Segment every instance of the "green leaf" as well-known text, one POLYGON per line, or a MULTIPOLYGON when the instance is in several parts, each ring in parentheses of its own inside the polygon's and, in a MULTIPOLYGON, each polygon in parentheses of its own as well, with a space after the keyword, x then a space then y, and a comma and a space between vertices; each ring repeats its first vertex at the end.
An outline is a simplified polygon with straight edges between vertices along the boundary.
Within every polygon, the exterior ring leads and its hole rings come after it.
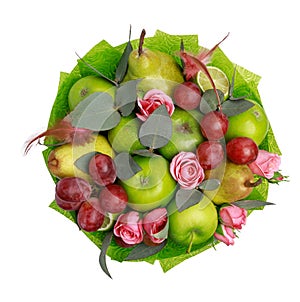
POLYGON ((133 49, 131 43, 130 39, 131 37, 131 27, 130 25, 129 38, 129 39, 124 50, 117 67, 115 74, 115 81, 118 83, 122 82, 126 73, 128 66, 128 60, 129 56, 133 49))
POLYGON ((147 246, 147 245, 143 243, 136 245, 130 253, 126 258, 125 260, 138 260, 143 259, 156 254, 165 247, 167 241, 165 239, 165 241, 160 244, 161 245, 153 246, 147 246))
POLYGON ((247 210, 249 210, 261 207, 268 205, 274 205, 274 203, 258 200, 242 200, 231 203, 241 208, 243 208, 247 210))
POLYGON ((179 189, 176 194, 175 200, 178 211, 181 212, 186 209, 200 202, 204 196, 204 195, 201 191, 194 189, 190 190, 184 189, 179 189))
POLYGON ((88 174, 89 172, 89 163, 92 158, 97 154, 100 152, 94 151, 87 153, 78 158, 74 163, 75 166, 82 171, 88 174))
POLYGON ((220 185, 220 180, 216 179, 206 179, 208 180, 204 180, 199 186, 199 189, 203 190, 212 191, 217 189, 220 185))
MULTIPOLYGON (((200 103, 200 111, 205 114, 211 111, 215 111, 217 109, 218 105, 218 100, 216 96, 215 91, 212 89, 207 89, 203 94, 200 103)), ((217 90, 221 103, 222 103, 224 99, 224 95, 222 91, 218 90, 217 90)))
POLYGON ((74 127, 83 128, 89 129, 95 131, 102 131, 111 129, 115 127, 120 121, 121 117, 118 111, 115 109, 113 99, 108 93, 102 92, 95 92, 86 98, 78 104, 74 110, 70 114, 72 120, 72 124, 74 127))
POLYGON ((169 141, 172 135, 172 121, 169 115, 165 105, 161 105, 155 110, 153 112, 141 126, 139 131, 139 135, 140 141, 144 146, 154 149, 160 148, 166 145, 169 141))
POLYGON ((255 105, 251 102, 243 99, 238 99, 240 100, 229 100, 225 101, 222 105, 222 109, 223 113, 227 115, 228 117, 240 114, 241 113, 246 111, 255 105))
POLYGON ((141 170, 141 168, 134 160, 130 154, 126 152, 121 152, 123 153, 119 153, 114 159, 114 162, 116 166, 117 172, 117 177, 122 180, 125 180, 130 178, 135 175, 135 174, 141 170))
POLYGON ((136 80, 134 80, 126 82, 117 88, 116 95, 116 105, 123 116, 127 116, 130 115, 135 107, 137 96, 137 88, 136 90, 137 85, 140 81, 140 79, 136 80))
POLYGON ((109 231, 103 240, 101 250, 99 257, 99 262, 100 266, 104 272, 105 272, 108 277, 112 279, 112 278, 108 270, 106 262, 106 254, 111 242, 113 236, 113 232, 111 231, 110 233, 109 231))

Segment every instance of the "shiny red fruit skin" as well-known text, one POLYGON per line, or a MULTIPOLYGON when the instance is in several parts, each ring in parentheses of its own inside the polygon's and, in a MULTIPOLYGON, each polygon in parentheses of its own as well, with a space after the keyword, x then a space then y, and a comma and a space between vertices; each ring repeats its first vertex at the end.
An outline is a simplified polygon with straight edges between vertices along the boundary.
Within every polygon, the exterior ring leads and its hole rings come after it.
POLYGON ((102 209, 107 212, 112 213, 119 213, 123 211, 126 207, 127 206, 128 198, 127 194, 123 187, 117 184, 110 184, 101 190, 101 191, 99 195, 99 199, 101 206, 102 209))
POLYGON ((196 155, 199 162, 203 169, 208 170, 216 168, 223 160, 224 158, 224 152, 222 144, 217 141, 206 141, 198 145, 196 152, 196 155))
POLYGON ((220 111, 211 111, 204 115, 203 119, 200 122, 200 128, 203 135, 205 137, 209 140, 219 140, 224 137, 225 133, 227 132, 229 123, 228 119, 226 115, 220 111))
POLYGON ((94 232, 98 230, 102 225, 104 221, 105 216, 102 210, 101 209, 98 198, 92 197, 87 201, 83 202, 80 208, 79 209, 77 216, 77 222, 80 228, 85 231, 90 232, 94 232))
POLYGON ((112 158, 109 156, 105 154, 97 154, 90 160, 89 165, 89 173, 96 184, 103 186, 114 183, 116 179, 116 167, 112 158))
POLYGON ((177 86, 174 91, 173 97, 176 104, 176 105, 185 110, 191 110, 195 109, 199 106, 201 99, 201 92, 197 84, 190 82, 187 81, 177 86))
POLYGON ((231 161, 236 164, 249 164, 254 161, 257 158, 259 149, 255 142, 251 139, 247 137, 237 137, 232 139, 226 144, 226 146, 227 158, 231 161))
POLYGON ((92 189, 89 183, 85 180, 81 178, 77 177, 67 177, 63 178, 57 182, 55 190, 55 200, 58 206, 63 209, 69 211, 73 211, 78 210, 83 202, 90 198, 91 193, 92 189))

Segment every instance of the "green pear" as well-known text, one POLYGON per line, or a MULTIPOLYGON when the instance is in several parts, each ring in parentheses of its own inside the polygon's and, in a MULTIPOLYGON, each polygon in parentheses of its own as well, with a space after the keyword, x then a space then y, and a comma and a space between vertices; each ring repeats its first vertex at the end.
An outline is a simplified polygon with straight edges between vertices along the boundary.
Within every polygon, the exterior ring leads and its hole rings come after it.
POLYGON ((197 245, 201 244, 205 242, 211 238, 215 232, 218 225, 218 216, 216 208, 212 201, 205 196, 204 196, 202 200, 197 204, 186 209, 181 212, 179 212, 176 208, 175 202, 171 203, 168 209, 169 215, 169 237, 179 244, 187 247, 187 251, 190 252, 193 245, 197 245))
POLYGON ((253 188, 260 183, 260 181, 254 182, 254 176, 248 165, 238 165, 228 161, 220 165, 214 169, 205 171, 206 179, 210 179, 214 178, 219 179, 221 183, 218 189, 211 191, 207 191, 203 192, 218 205, 225 203, 231 203, 245 198, 252 192, 253 188))
POLYGON ((149 90, 154 88, 159 89, 165 92, 166 94, 171 95, 176 84, 184 82, 184 80, 181 69, 175 60, 171 55, 161 52, 157 50, 151 50, 147 48, 143 48, 144 37, 146 32, 143 29, 140 39, 139 48, 132 51, 129 56, 128 63, 128 69, 124 79, 124 81, 128 81, 138 79, 143 79, 139 85, 138 88, 145 92, 149 90))
POLYGON ((111 145, 115 151, 119 153, 124 152, 132 152, 141 149, 145 149, 145 147, 140 143, 138 135, 139 129, 142 122, 132 114, 126 117, 122 117, 118 125, 112 129, 108 131, 108 139, 111 145))

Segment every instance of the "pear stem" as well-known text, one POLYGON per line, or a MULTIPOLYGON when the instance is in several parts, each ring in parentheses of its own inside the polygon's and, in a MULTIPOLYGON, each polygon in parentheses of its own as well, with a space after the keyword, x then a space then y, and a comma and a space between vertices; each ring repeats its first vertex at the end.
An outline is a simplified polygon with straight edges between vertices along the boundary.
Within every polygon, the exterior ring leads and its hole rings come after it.
POLYGON ((145 29, 143 29, 141 33, 139 41, 138 51, 139 57, 143 52, 143 48, 144 40, 146 33, 145 29))
POLYGON ((262 178, 260 178, 256 181, 255 182, 251 182, 250 180, 248 180, 243 184, 247 187, 255 187, 261 184, 262 182, 262 178))

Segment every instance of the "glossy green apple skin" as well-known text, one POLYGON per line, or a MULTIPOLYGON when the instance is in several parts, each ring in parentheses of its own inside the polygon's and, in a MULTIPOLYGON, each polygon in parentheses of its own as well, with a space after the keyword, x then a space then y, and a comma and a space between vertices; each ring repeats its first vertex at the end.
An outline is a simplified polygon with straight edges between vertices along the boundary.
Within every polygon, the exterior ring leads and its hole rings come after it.
POLYGON ((169 201, 173 198, 177 184, 169 172, 169 162, 161 156, 147 157, 137 155, 133 157, 136 162, 142 169, 132 177, 127 180, 119 181, 127 193, 128 197, 128 206, 135 210, 142 212, 148 211, 157 207, 162 207, 167 205, 169 201))
POLYGON ((212 201, 205 196, 199 203, 186 209, 181 212, 177 211, 175 203, 172 202, 168 208, 169 215, 169 236, 177 243, 184 246, 197 245, 206 242, 215 232, 218 225, 218 216, 216 208, 212 201))
POLYGON ((117 126, 112 129, 108 131, 108 139, 111 145, 115 151, 119 153, 123 152, 127 152, 131 153, 136 150, 145 149, 145 148, 140 142, 138 136, 139 129, 142 122, 133 114, 126 117, 122 117, 120 122, 117 126))
POLYGON ((173 158, 177 154, 181 151, 187 151, 194 152, 199 144, 205 140, 201 133, 198 118, 198 112, 194 110, 188 111, 176 107, 171 117, 172 121, 172 136, 170 140, 166 145, 159 149, 159 153, 169 160, 173 158))
POLYGON ((69 106, 71 111, 84 99, 88 96, 96 92, 106 92, 113 96, 115 91, 115 86, 106 80, 102 78, 95 76, 91 75, 82 78, 75 82, 71 88, 68 95, 68 100, 69 106))
POLYGON ((267 134, 269 127, 269 122, 265 112, 263 108, 258 104, 253 101, 249 100, 254 103, 254 106, 242 113, 234 116, 229 117, 229 126, 225 136, 226 142, 233 138, 238 137, 248 137, 252 139, 259 146, 267 134))

